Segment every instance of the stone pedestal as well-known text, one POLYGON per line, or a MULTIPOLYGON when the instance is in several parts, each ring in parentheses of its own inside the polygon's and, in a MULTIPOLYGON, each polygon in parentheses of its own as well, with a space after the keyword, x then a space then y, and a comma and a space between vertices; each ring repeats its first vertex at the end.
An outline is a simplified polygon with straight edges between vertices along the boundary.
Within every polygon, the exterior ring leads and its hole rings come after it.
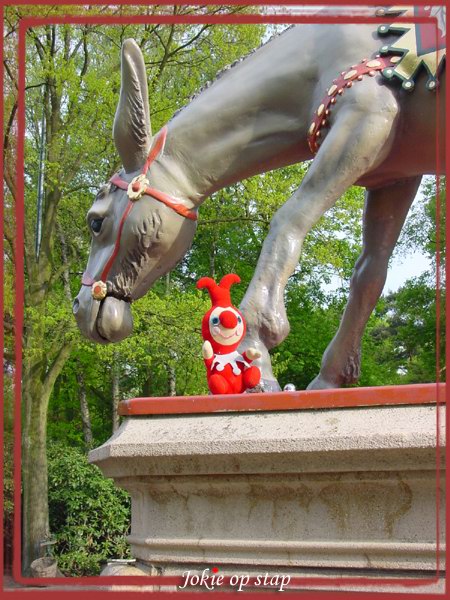
MULTIPOLYGON (((138 563, 159 573, 172 575, 217 565, 225 572, 257 574, 267 572, 336 577, 336 573, 359 576, 410 577, 436 576, 437 562, 436 527, 437 488, 440 495, 440 569, 444 568, 444 533, 445 529, 443 449, 439 457, 441 476, 437 482, 436 406, 417 405, 248 413, 227 413, 128 417, 110 440, 90 453, 90 460, 132 496, 131 550, 138 563)), ((440 409, 440 423, 444 423, 444 409, 440 409)), ((440 444, 444 444, 444 433, 441 429, 440 444)))

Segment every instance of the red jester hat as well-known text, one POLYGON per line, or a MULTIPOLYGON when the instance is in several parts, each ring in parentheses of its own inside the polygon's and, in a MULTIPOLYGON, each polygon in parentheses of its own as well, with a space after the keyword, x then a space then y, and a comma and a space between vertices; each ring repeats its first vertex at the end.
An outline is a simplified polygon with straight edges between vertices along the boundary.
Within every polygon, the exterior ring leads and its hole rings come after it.
POLYGON ((212 307, 204 316, 202 322, 202 335, 205 341, 202 350, 204 360, 207 371, 208 387, 213 394, 221 394, 242 393, 247 389, 255 387, 260 381, 260 370, 255 366, 251 366, 251 362, 261 356, 260 352, 253 348, 249 348, 242 355, 236 350, 246 333, 246 325, 242 313, 232 305, 230 294, 230 287, 235 283, 240 283, 240 278, 235 274, 228 274, 222 278, 218 286, 210 277, 201 278, 197 284, 198 289, 208 288, 212 303, 212 307))
POLYGON ((242 314, 232 303, 230 293, 230 289, 232 285, 241 281, 238 275, 232 273, 224 276, 218 285, 213 279, 208 277, 204 277, 199 280, 197 284, 198 289, 207 288, 211 299, 212 305, 211 309, 204 315, 202 322, 202 336, 204 340, 210 341, 215 354, 227 354, 235 351, 244 337, 246 332, 246 325, 242 314), (224 334, 223 329, 229 330, 224 334))

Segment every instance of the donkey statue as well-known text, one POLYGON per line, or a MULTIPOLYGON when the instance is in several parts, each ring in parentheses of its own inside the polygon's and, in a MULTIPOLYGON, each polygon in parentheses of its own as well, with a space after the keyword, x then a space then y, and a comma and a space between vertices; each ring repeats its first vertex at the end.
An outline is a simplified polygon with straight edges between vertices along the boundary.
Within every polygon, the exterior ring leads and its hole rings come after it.
POLYGON ((147 81, 143 57, 137 44, 131 38, 122 43, 122 85, 112 134, 124 167, 98 193, 86 219, 92 235, 91 254, 73 310, 82 334, 98 343, 119 342, 133 331, 130 302, 144 295, 154 282, 177 264, 192 244, 199 207, 212 193, 244 178, 297 162, 314 159, 299 188, 275 214, 251 282, 240 307, 249 326, 243 346, 256 348, 262 355, 258 362, 265 391, 280 389, 273 374, 268 350, 281 343, 290 332, 283 299, 285 286, 298 263, 305 235, 348 187, 355 184, 366 188, 362 251, 354 268, 348 301, 338 331, 324 353, 320 372, 310 385, 311 389, 341 387, 357 380, 360 368, 360 344, 365 325, 382 291, 390 257, 423 175, 436 173, 436 164, 444 165, 444 144, 436 141, 437 126, 444 128, 445 73, 441 67, 438 80, 422 69, 415 74, 415 92, 407 91, 413 84, 398 67, 401 55, 382 52, 398 40, 398 32, 387 30, 381 42, 374 24, 304 24, 291 27, 233 66, 196 97, 153 137, 151 130, 147 81), (399 72, 404 84, 387 80, 399 72), (430 90, 439 86, 439 94, 430 90))

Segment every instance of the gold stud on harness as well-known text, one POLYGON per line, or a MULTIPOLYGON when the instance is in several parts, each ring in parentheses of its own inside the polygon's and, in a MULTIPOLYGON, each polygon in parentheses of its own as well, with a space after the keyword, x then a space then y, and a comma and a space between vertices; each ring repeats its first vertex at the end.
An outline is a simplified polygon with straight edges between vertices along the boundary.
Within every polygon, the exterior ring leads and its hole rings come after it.
POLYGON ((130 200, 135 201, 139 200, 146 192, 146 188, 149 186, 149 182, 144 174, 140 174, 132 179, 128 186, 127 190, 127 194, 130 200))
POLYGON ((92 285, 92 297, 96 300, 102 300, 106 297, 107 293, 107 287, 106 283, 100 280, 99 280, 92 285))

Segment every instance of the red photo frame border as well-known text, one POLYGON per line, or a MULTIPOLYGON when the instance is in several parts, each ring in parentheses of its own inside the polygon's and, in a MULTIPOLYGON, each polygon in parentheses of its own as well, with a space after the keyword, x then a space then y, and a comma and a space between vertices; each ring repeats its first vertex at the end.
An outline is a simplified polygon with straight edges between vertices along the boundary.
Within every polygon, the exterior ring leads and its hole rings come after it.
MULTIPOLYGON (((16 264, 15 347, 16 366, 14 375, 15 401, 14 426, 15 443, 14 452, 15 513, 14 518, 14 549, 13 572, 15 581, 24 585, 49 585, 45 593, 54 585, 107 586, 138 586, 149 585, 172 586, 182 584, 182 577, 155 576, 129 577, 123 576, 38 579, 21 577, 20 489, 21 433, 21 416, 20 412, 22 357, 21 334, 23 325, 24 271, 23 243, 24 213, 24 143, 25 121, 25 38, 27 28, 34 25, 67 23, 76 24, 91 22, 105 25, 150 23, 215 23, 220 24, 281 23, 301 23, 310 22, 333 23, 351 22, 358 23, 378 23, 386 21, 375 18, 342 16, 320 18, 316 15, 277 14, 273 15, 221 15, 209 16, 195 15, 175 16, 167 15, 110 17, 104 15, 43 17, 25 17, 19 23, 19 96, 18 119, 17 171, 16 240, 16 264)), ((335 579, 329 578, 291 578, 291 584, 314 586, 334 585, 375 586, 384 585, 412 587, 435 584, 439 579, 439 513, 437 510, 437 564, 436 577, 412 580, 351 577, 335 579)), ((59 5, 58 1, 19 0, 7 3, 3 1, 1 7, 3 23, 3 6, 8 5, 59 5)), ((200 6, 200 3, 183 0, 172 2, 162 0, 158 5, 181 5, 200 6)), ((270 1, 252 2, 245 0, 241 2, 229 2, 230 6, 234 4, 254 6, 274 5, 270 1)), ((438 440, 436 458, 437 480, 437 507, 439 507, 439 478, 440 466, 439 459, 440 449, 438 440)), ((147 5, 131 0, 122 0, 113 4, 128 5, 147 5)), ((337 592, 323 591, 314 593, 324 598, 337 592)), ((78 0, 66 0, 61 5, 81 5, 78 0)), ((437 409, 437 435, 439 441, 439 395, 437 409)), ((430 19, 407 19, 411 22, 430 22, 430 19)), ((100 0, 92 0, 89 5, 105 5, 100 0)), ((288 0, 282 6, 296 5, 296 1, 288 0)), ((437 306, 437 322, 439 323, 439 300, 437 306)), ((391 597, 391 593, 381 593, 382 597, 391 597)), ((3 252, 0 252, 0 261, 3 268, 3 252)), ((346 5, 355 4, 361 6, 360 2, 347 2, 346 5)), ((437 194, 439 194, 439 176, 437 176, 437 194)), ((436 103, 440 102, 439 91, 436 95, 436 103)), ((438 132, 436 143, 438 149, 440 140, 438 132)), ((3 65, 3 43, 0 51, 3 65)), ((3 94, 0 101, 3 116, 3 94)), ((0 325, 0 331, 3 335, 3 321, 0 325)), ((320 1, 307 3, 322 5, 320 1)), ((439 291, 439 268, 438 274, 437 289, 439 291)), ((328 0, 325 5, 336 4, 328 0)), ((207 4, 223 4, 216 1, 207 4)), ((0 159, 3 168, 3 155, 0 159)), ((436 258, 439 264, 439 251, 436 258)), ((219 591, 215 593, 230 593, 219 591)))

